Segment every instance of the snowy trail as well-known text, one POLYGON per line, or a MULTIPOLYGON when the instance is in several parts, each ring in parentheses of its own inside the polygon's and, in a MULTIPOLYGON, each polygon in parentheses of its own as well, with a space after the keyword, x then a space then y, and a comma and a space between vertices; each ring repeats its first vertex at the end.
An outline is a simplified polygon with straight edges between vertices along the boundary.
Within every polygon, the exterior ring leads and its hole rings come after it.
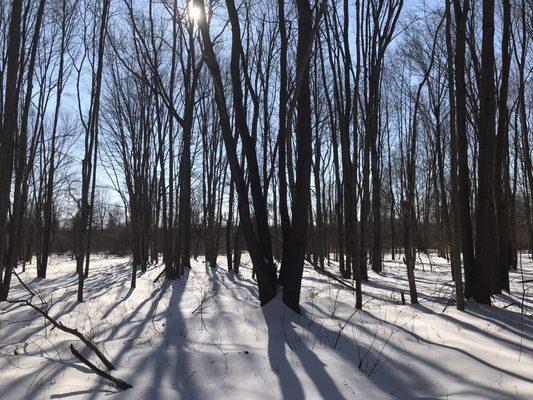
MULTIPOLYGON (((153 266, 137 280, 137 289, 129 291, 130 266, 127 258, 94 256, 86 286, 86 303, 75 303, 76 278, 74 262, 62 257, 53 257, 48 280, 36 280, 34 264, 21 276, 32 289, 38 290, 51 308, 50 313, 67 325, 83 331, 107 354, 117 368, 114 375, 132 384, 134 389, 118 393, 71 355, 67 347, 73 343, 94 361, 94 357, 74 338, 63 332, 51 329, 36 312, 23 307, 4 314, 14 306, 2 304, 0 308, 0 399, 98 398, 129 399, 339 399, 431 399, 444 398, 467 399, 533 399, 533 290, 528 290, 523 300, 525 315, 520 314, 523 293, 520 272, 511 272, 512 294, 497 297, 498 308, 490 308, 470 302, 463 314, 447 301, 454 296, 448 264, 443 259, 422 257, 416 271, 420 305, 401 305, 401 291, 409 298, 404 264, 386 257, 383 276, 369 272, 369 283, 363 285, 365 309, 354 313, 354 292, 307 267, 302 286, 302 315, 296 315, 283 306, 279 297, 262 309, 258 306, 256 286, 249 267, 243 266, 241 278, 227 272, 224 265, 212 270, 199 260, 179 281, 152 283, 162 266, 153 266)), ((525 280, 533 278, 533 263, 523 258, 525 280)), ((15 283, 11 298, 25 295, 23 288, 15 283)))

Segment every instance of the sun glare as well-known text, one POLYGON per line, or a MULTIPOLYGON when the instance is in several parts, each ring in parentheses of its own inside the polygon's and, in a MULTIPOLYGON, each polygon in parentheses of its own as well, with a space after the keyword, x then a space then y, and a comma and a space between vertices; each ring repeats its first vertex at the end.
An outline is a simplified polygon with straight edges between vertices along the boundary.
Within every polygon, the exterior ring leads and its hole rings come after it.
POLYGON ((199 7, 193 2, 190 2, 189 7, 189 17, 194 21, 199 21, 201 18, 201 11, 199 7))

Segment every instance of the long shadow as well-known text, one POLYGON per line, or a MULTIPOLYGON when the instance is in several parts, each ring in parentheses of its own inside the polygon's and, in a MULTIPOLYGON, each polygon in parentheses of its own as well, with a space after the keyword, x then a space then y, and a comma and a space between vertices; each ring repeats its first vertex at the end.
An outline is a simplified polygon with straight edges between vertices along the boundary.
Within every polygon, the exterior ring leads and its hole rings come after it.
MULTIPOLYGON (((200 399, 199 390, 189 383, 188 376, 190 370, 184 345, 184 336, 179 340, 176 330, 180 327, 184 332, 183 319, 180 308, 180 302, 188 277, 189 271, 187 270, 183 278, 170 284, 166 282, 150 296, 137 305, 121 323, 109 332, 104 342, 115 339, 116 335, 133 339, 141 337, 144 329, 154 318, 166 318, 164 337, 167 345, 162 345, 154 352, 148 351, 139 368, 154 371, 154 381, 148 388, 148 398, 158 398, 160 386, 157 379, 162 379, 167 371, 163 358, 167 356, 168 348, 174 348, 176 356, 170 363, 172 367, 167 370, 176 371, 176 377, 169 379, 178 389, 180 393, 188 392, 185 398, 200 399), (158 306, 168 288, 172 288, 172 293, 168 304, 165 304, 165 312, 160 315, 156 313, 158 306), (141 310, 151 300, 151 306, 142 322, 136 324, 130 328, 133 317, 138 316, 141 310), (127 332, 123 330, 124 326, 128 326, 127 332), (148 369, 142 368, 145 363, 148 369)), ((79 394, 91 394, 90 398, 97 398, 104 390, 103 385, 108 383, 102 380, 96 380, 96 386, 86 391, 73 392, 72 396, 79 394)), ((118 366, 130 348, 131 344, 125 343, 117 356, 112 358, 114 363, 118 366)), ((51 373, 47 373, 47 380, 53 379, 61 373, 67 365, 58 365, 51 373)), ((42 385, 37 385, 28 392, 29 397, 37 395, 42 385)), ((131 289, 121 301, 126 301, 131 295, 131 289)), ((44 326, 39 326, 30 336, 41 330, 44 326)), ((134 384, 130 377, 126 374, 124 379, 134 384)), ((104 319, 113 310, 109 308, 104 315, 104 319)), ((100 335, 105 338, 105 331, 100 335)), ((105 279, 110 278, 108 273, 105 279)), ((6 396, 9 391, 5 391, 6 396)), ((100 285, 104 287, 108 285, 100 285)))
POLYGON ((211 281, 213 293, 216 295, 219 291, 220 286, 219 284, 218 265, 211 267, 209 266, 207 261, 204 260, 203 262, 205 269, 206 275, 211 278, 210 281, 211 281))
MULTIPOLYGON (((233 271, 226 271, 226 276, 231 283, 233 283, 234 287, 239 287, 248 291, 252 298, 257 299, 259 296, 257 285, 253 280, 245 278, 241 275, 237 274, 233 271)), ((228 288, 231 289, 229 285, 223 281, 222 282, 223 285, 228 288)))
MULTIPOLYGON (((389 302, 391 298, 384 294, 397 293, 399 302, 401 294, 407 295, 409 291, 407 277, 400 274, 383 273, 379 275, 390 280, 384 282, 370 279, 362 283, 364 288, 371 288, 383 292, 383 296, 381 292, 373 293, 374 297, 389 302), (390 279, 395 279, 391 283, 390 279)), ((443 295, 444 290, 453 289, 451 280, 441 281, 432 281, 416 276, 417 284, 424 283, 428 285, 432 285, 435 290, 429 294, 419 291, 418 295, 419 299, 437 303, 445 305, 449 297, 443 295)), ((341 288, 345 288, 343 285, 317 270, 315 272, 329 279, 331 283, 341 288)), ((323 283, 323 280, 317 278, 312 276, 306 276, 306 280, 308 280, 319 283, 323 283)), ((352 285, 352 281, 344 280, 347 284, 352 285)), ((370 295, 367 291, 364 295, 370 295)))
POLYGON ((277 376, 282 394, 284 399, 305 399, 302 385, 287 358, 286 353, 286 345, 293 346, 285 341, 281 336, 281 324, 275 320, 282 317, 279 312, 279 308, 273 303, 282 301, 277 298, 262 308, 267 327, 268 337, 268 356, 271 369, 277 376))
MULTIPOLYGON (((404 355, 406 351, 403 345, 394 341, 386 341, 386 335, 367 347, 357 343, 359 356, 367 354, 362 365, 353 365, 366 374, 377 364, 377 369, 369 379, 379 388, 387 388, 397 398, 405 399, 424 398, 431 399, 442 396, 447 397, 442 394, 436 395, 440 389, 430 377, 436 374, 449 377, 457 382, 472 388, 477 388, 473 391, 478 397, 482 393, 484 398, 498 400, 506 397, 506 393, 496 388, 481 384, 458 371, 446 369, 430 358, 426 359, 409 353, 409 360, 396 356, 386 356, 380 346, 385 346, 385 353, 392 351, 398 354, 404 355), (413 363, 424 366, 418 371, 412 368, 406 368, 406 363, 413 363), (415 395, 415 392, 427 393, 420 397, 415 395), (413 387, 413 382, 418 389, 413 387)), ((372 338, 376 334, 367 326, 388 327, 393 332, 402 333, 410 337, 414 337, 417 341, 429 345, 440 345, 421 337, 391 322, 381 319, 366 311, 361 310, 358 314, 362 317, 357 324, 353 320, 347 325, 351 328, 355 329, 368 338, 372 338)), ((347 336, 347 326, 338 341, 335 354, 352 364, 363 361, 355 358, 354 340, 347 336)), ((320 334, 325 339, 321 342, 333 348, 339 333, 320 325, 320 334)), ((460 350, 451 347, 449 349, 460 350)))
MULTIPOLYGON (((437 313, 422 304, 418 304, 413 307, 425 313, 433 314, 444 320, 448 321, 457 325, 464 329, 488 338, 507 347, 514 347, 518 348, 522 345, 522 349, 533 352, 533 348, 528 347, 512 341, 504 337, 501 337, 492 333, 481 329, 467 322, 457 319, 450 315, 445 313, 437 313)), ((518 337, 525 334, 529 329, 531 332, 531 326, 527 325, 524 325, 524 332, 519 332, 515 331, 509 327, 494 319, 489 317, 486 310, 481 307, 467 307, 466 313, 478 318, 483 319, 492 324, 518 337)), ((494 311, 501 315, 502 312, 516 314, 511 311, 498 309, 494 311)), ((519 318, 519 314, 517 314, 517 318, 519 318)))
MULTIPOLYGON (((363 311, 367 315, 374 320, 387 325, 395 327, 408 335, 414 337, 418 341, 429 345, 433 345, 458 352, 489 368, 495 369, 504 374, 512 376, 518 379, 533 383, 533 379, 528 378, 491 364, 468 352, 462 349, 440 343, 435 342, 425 339, 413 332, 409 331, 402 327, 382 319, 367 312, 363 311)), ((494 341, 500 343, 507 348, 512 347, 518 348, 520 344, 485 331, 473 325, 455 318, 447 314, 441 313, 437 313, 421 304, 413 306, 406 306, 411 308, 416 309, 424 313, 433 314, 438 317, 459 326, 463 329, 481 335, 479 336, 489 337, 494 341)), ((315 310, 319 311, 326 317, 330 316, 329 313, 319 307, 315 306, 315 310)), ((523 350, 533 352, 532 348, 522 345, 523 350)), ((476 316, 480 316, 469 310, 466 312, 476 316)), ((504 324, 497 324, 503 329, 505 329, 504 324)), ((364 329, 359 324, 356 329, 364 329)), ((520 333, 509 331, 517 336, 520 333)), ((494 323, 492 320, 488 322, 494 323)))
MULTIPOLYGON (((146 298, 133 309, 126 318, 123 319, 121 323, 113 328, 110 333, 104 341, 105 342, 115 339, 117 334, 121 328, 131 322, 134 317, 138 316, 138 314, 151 299, 152 301, 147 314, 146 320, 153 318, 160 300, 161 300, 169 286, 168 282, 164 282, 160 287, 156 289, 154 293, 146 298)), ((145 327, 143 321, 130 329, 130 331, 124 333, 124 337, 128 333, 132 333, 134 337, 139 337, 142 333, 145 327)))
POLYGON ((181 301, 185 290, 186 284, 189 279, 190 270, 186 269, 184 273, 179 280, 170 283, 171 293, 168 304, 162 315, 165 321, 165 329, 163 333, 164 341, 153 352, 149 352, 138 368, 147 368, 153 362, 153 382, 146 393, 148 399, 158 399, 163 398, 161 392, 164 377, 167 377, 171 382, 173 386, 183 398, 194 400, 204 399, 201 393, 201 387, 195 383, 192 374, 189 357, 186 346, 187 341, 184 317, 181 308, 181 301))
MULTIPOLYGON (((500 300, 521 310, 523 306, 524 316, 527 317, 529 313, 530 317, 533 312, 533 301, 529 298, 528 298, 527 294, 523 297, 522 293, 517 293, 514 297, 512 292, 510 293, 504 293, 497 295, 497 299, 500 300)), ((527 287, 526 290, 527 292, 527 287)), ((506 308, 508 307, 503 307, 506 308)))
MULTIPOLYGON (((182 280, 171 282, 166 282, 148 298, 140 303, 121 324, 111 331, 107 339, 114 339, 119 332, 123 338, 132 338, 130 343, 121 344, 122 349, 112 361, 118 366, 130 349, 134 339, 140 337, 151 320, 164 321, 163 343, 146 351, 135 371, 128 371, 124 378, 135 386, 134 378, 141 371, 150 371, 154 375, 143 398, 156 399, 163 398, 163 380, 170 381, 181 397, 194 400, 202 399, 201 388, 191 375, 190 349, 187 348, 186 323, 181 306, 190 272, 187 268, 182 280), (151 299, 152 301, 146 317, 140 322, 134 324, 132 320, 151 299), (165 293, 171 290, 167 305, 165 293), (166 306, 162 312, 157 311, 160 305, 166 306)), ((303 369, 314 383, 322 398, 345 398, 335 384, 335 380, 327 373, 325 366, 308 342, 301 340, 295 326, 311 329, 320 342, 322 337, 330 347, 338 332, 322 326, 305 315, 299 316, 280 306, 281 299, 277 298, 272 304, 262 308, 268 331, 268 355, 271 368, 276 374, 284 398, 303 399, 305 394, 297 373, 287 358, 288 351, 299 359, 303 369)), ((418 387, 426 387, 430 394, 437 386, 421 372, 406 367, 406 360, 387 358, 385 367, 371 379, 386 384, 393 382, 398 388, 404 385, 403 391, 394 394, 407 399, 418 398, 404 384, 410 380, 416 380, 418 387)), ((495 399, 504 398, 505 393, 488 385, 478 385, 470 377, 462 376, 460 372, 447 369, 431 359, 420 356, 411 361, 424 365, 425 370, 446 375, 465 385, 469 385, 473 389, 447 394, 458 396, 479 395, 483 393, 486 397, 495 399)), ((491 364, 462 349, 428 340, 404 328, 366 312, 360 313, 372 323, 387 325, 425 345, 434 346, 460 353, 485 367, 528 383, 533 383, 531 379, 491 364)), ((468 308, 467 313, 485 320, 517 336, 520 323, 515 320, 516 313, 506 310, 499 310, 495 315, 482 308, 468 308)), ((423 305, 407 307, 431 314, 459 325, 464 329, 500 342, 506 347, 519 345, 443 313, 434 312, 423 305)), ((336 353, 357 369, 352 339, 343 332, 336 353)), ((98 387, 52 396, 58 398, 88 394, 95 398, 99 397, 104 391, 101 380, 98 387)), ((222 272, 206 267, 206 271, 215 291, 223 287, 231 287, 218 275, 222 272)), ((228 280, 245 288, 256 299, 255 283, 247 279, 237 279, 228 273, 228 280)), ((373 332, 368 327, 351 321, 349 326, 371 336, 373 332)), ((389 346, 400 354, 406 353, 401 344, 390 342, 389 346)), ((380 356, 376 349, 362 348, 362 352, 369 351, 373 360, 380 356)), ((58 375, 66 365, 58 368, 53 374, 47 375, 47 380, 58 375)), ((313 310, 317 309, 327 317, 331 317, 330 313, 313 304, 313 310)), ((524 336, 530 332, 529 320, 525 318, 524 336)), ((37 386, 28 392, 30 396, 39 394, 37 386)), ((23 380, 15 380, 10 385, 22 384, 23 380)), ((126 301, 130 296, 129 292, 120 302, 126 301)), ((9 396, 9 389, 0 396, 9 396)), ((113 307, 104 313, 109 316, 113 307)), ((36 333, 43 328, 37 326, 36 333)), ((119 278, 112 285, 118 284, 119 278)), ((112 276, 106 275, 106 280, 112 276)), ((384 283, 384 288, 390 287, 384 283)))
MULTIPOLYGON (((493 365, 482 359, 477 356, 470 353, 465 350, 441 343, 433 342, 429 340, 424 338, 417 334, 408 330, 402 326, 397 326, 397 329, 413 337, 418 341, 428 345, 432 345, 457 352, 465 356, 470 358, 480 364, 488 368, 513 377, 520 380, 533 384, 533 378, 526 377, 498 366, 493 365)), ((390 323, 377 317, 373 317, 385 323, 390 324, 390 323)), ((450 320, 454 320, 455 323, 462 324, 462 321, 458 321, 453 319, 454 318, 449 318, 450 320)), ((470 329, 472 325, 468 324, 464 324, 466 328, 470 329)), ((418 305, 417 308, 425 309, 425 306, 418 305)), ((487 333, 481 330, 482 334, 486 334, 487 333)), ((428 312, 434 313, 430 309, 428 312)))
MULTIPOLYGON (((358 351, 352 338, 348 337, 346 328, 342 334, 324 326, 309 318, 305 314, 301 316, 295 316, 291 321, 298 325, 304 330, 313 330, 314 341, 324 345, 353 367, 354 374, 358 369, 362 375, 373 374, 366 383, 366 388, 373 386, 381 390, 385 388, 394 389, 394 394, 397 398, 397 391, 404 389, 406 381, 415 380, 420 387, 426 388, 426 392, 435 393, 436 387, 429 377, 410 369, 407 372, 402 359, 388 358, 382 353, 383 349, 375 343, 368 346, 357 343, 358 351)), ((287 337, 295 338, 291 343, 294 348, 294 352, 299 358, 306 372, 316 385, 322 398, 346 398, 338 390, 333 379, 325 371, 324 365, 309 346, 305 342, 291 326, 287 330, 287 337)), ((349 325, 368 338, 372 338, 375 333, 364 324, 356 324, 352 321, 349 325)), ((369 312, 361 311, 362 317, 370 320, 370 325, 375 326, 380 325, 369 312)), ((393 343, 386 343, 382 337, 379 341, 385 346, 394 347, 397 352, 403 352, 402 348, 393 343)), ((430 363, 417 358, 417 362, 425 363, 428 368, 435 367, 430 363)), ((409 392, 406 396, 401 398, 411 399, 416 398, 409 392)), ((440 368, 440 373, 447 373, 446 369, 440 368)), ((461 375, 456 373, 456 378, 460 381, 461 375)), ((279 326, 273 328, 280 330, 279 326)))
MULTIPOLYGON (((395 361, 387 360, 387 364, 386 379, 381 381, 387 384, 389 377, 393 374, 403 377, 402 387, 397 385, 399 392, 394 395, 404 395, 400 398, 412 399, 410 398, 423 398, 432 399, 438 397, 447 398, 454 393, 446 389, 445 393, 436 394, 435 392, 442 389, 431 380, 421 386, 423 393, 432 393, 421 397, 413 396, 413 389, 409 386, 411 382, 426 378, 431 375, 431 373, 451 379, 453 383, 460 383, 464 386, 470 388, 470 393, 475 394, 476 398, 500 400, 504 398, 508 398, 509 393, 487 383, 480 383, 476 376, 462 373, 458 370, 454 369, 446 369, 430 356, 427 359, 417 357, 415 362, 424 366, 423 371, 433 371, 427 375, 423 373, 416 374, 411 368, 404 372, 405 365, 395 361), (398 364, 398 368, 394 368, 394 364, 398 364)), ((398 329, 406 334, 409 334, 418 341, 428 345, 433 345, 456 351, 465 355, 490 368, 494 367, 463 350, 425 340, 420 336, 409 331, 402 327, 398 329)), ((405 354, 405 348, 391 342, 391 347, 401 354, 405 354)), ((521 377, 511 373, 515 377, 522 379, 521 377)), ((502 373, 501 369, 495 368, 494 369, 502 373)))
MULTIPOLYGON (((102 273, 89 275, 84 284, 84 297, 86 301, 89 301, 108 287, 117 286, 121 286, 129 280, 129 262, 121 263, 113 265, 110 269, 102 273)), ((33 278, 30 282, 30 286, 40 292, 44 298, 48 298, 61 290, 76 290, 78 278, 75 269, 75 261, 69 261, 72 265, 72 272, 58 276, 52 275, 54 264, 50 265, 49 277, 45 279, 33 278), (45 287, 40 286, 43 281, 47 283, 45 287)), ((12 296, 25 295, 28 293, 18 284, 12 288, 12 296)), ((108 261, 110 264, 117 260, 111 257, 103 260, 99 259, 98 262, 108 261)), ((33 274, 34 265, 31 269, 27 269, 27 274, 33 274)))
MULTIPOLYGON (((458 351, 480 363, 490 368, 493 368, 493 366, 471 354, 460 349, 456 349, 452 347, 447 347, 451 350, 458 351)), ((507 374, 521 380, 531 381, 527 378, 501 368, 495 367, 498 371, 504 374, 507 374)), ((317 310, 326 318, 331 318, 331 311, 326 311, 315 305, 312 309, 317 310)), ((436 364, 428 364, 427 368, 434 368, 442 370, 441 373, 450 375, 451 371, 447 371, 436 364)), ((422 312, 431 313, 440 316, 441 314, 437 313, 422 306, 417 306, 422 312)), ((518 346, 517 344, 497 337, 494 337, 498 340, 503 341, 504 345, 508 346, 511 345, 518 346)), ((485 391, 491 391, 496 393, 496 389, 489 387, 484 388, 479 388, 485 391)), ((462 381, 464 377, 458 374, 456 375, 457 381, 462 381)), ((387 370, 391 370, 390 366, 391 360, 387 360, 388 365, 387 370)), ((424 341, 428 344, 434 344, 438 346, 439 344, 428 341, 424 341)), ((386 321, 373 318, 378 322, 386 323, 386 321)), ((432 382, 428 382, 428 387, 432 387, 432 382)), ((386 379, 390 382, 392 374, 386 379)), ((411 332, 406 331, 404 332, 412 336, 411 332)), ((485 332, 477 332, 485 336, 485 332)), ((505 396, 505 393, 501 391, 501 396, 505 396)), ((361 329, 361 326, 357 325, 357 329, 361 329)), ((327 331, 326 329, 322 328, 322 332, 327 331)), ((398 349, 398 351, 406 351, 403 349, 398 349)), ((400 366, 400 369, 405 368, 405 366, 400 366)), ((389 325, 394 326, 394 324, 388 323, 389 325)), ((342 337, 339 343, 343 342, 342 337)), ((468 384, 472 387, 472 382, 468 384)), ((365 293, 365 297, 369 294, 365 293)), ((472 330, 476 330, 474 326, 472 330)), ((498 399, 502 397, 494 397, 498 399)), ((417 337, 418 340, 421 337, 417 337)), ((412 377, 408 378, 412 380, 412 377)), ((504 312, 509 311, 503 310, 504 312)), ((330 333, 325 334, 329 335, 330 333)), ((393 347, 391 343, 391 347, 393 347)))
MULTIPOLYGON (((26 319, 20 319, 25 315, 33 316, 28 321, 34 320, 40 317, 37 313, 29 308, 18 309, 13 317, 20 322, 12 326, 17 329, 13 332, 6 332, 3 328, 2 333, 3 339, 8 343, 12 338, 13 343, 25 343, 23 354, 30 356, 42 354, 40 351, 33 353, 27 351, 27 345, 32 342, 41 338, 37 336, 42 332, 44 336, 48 336, 48 328, 49 324, 45 322, 36 325, 29 330, 21 337, 21 332, 25 332, 26 319)), ((45 376, 48 381, 52 380, 69 367, 76 369, 82 372, 89 372, 87 368, 68 361, 57 361, 51 358, 47 358, 54 364, 43 363, 42 368, 35 372, 32 372, 31 376, 27 374, 21 374, 16 378, 11 380, 10 386, 4 387, 1 398, 9 398, 9 393, 21 385, 28 385, 26 380, 34 376, 45 376)), ((34 398, 47 383, 39 381, 31 383, 28 387, 27 394, 28 398, 34 398)), ((62 340, 60 344, 55 345, 53 351, 63 351, 68 352, 65 342, 71 342, 68 338, 62 340)), ((69 308, 71 311, 78 303, 74 303, 69 308)), ((64 315, 62 311, 57 318, 64 315)), ((71 340, 76 340, 73 336, 71 340)), ((61 360, 61 355, 57 357, 61 360)))
POLYGON ((130 298, 131 294, 133 293, 134 289, 133 287, 130 287, 126 295, 124 296, 119 300, 114 302, 103 315, 100 319, 104 319, 106 318, 118 307, 123 303, 130 298))
MULTIPOLYGON (((120 368, 120 364, 125 357, 127 353, 131 348, 135 339, 141 337, 142 333, 146 327, 147 323, 154 317, 158 306, 160 302, 170 285, 170 282, 164 281, 162 285, 157 289, 154 295, 148 297, 144 300, 133 310, 129 314, 120 324, 113 328, 107 337, 103 342, 108 342, 116 338, 122 327, 130 323, 134 316, 138 316, 139 313, 150 300, 152 300, 145 319, 133 326, 127 331, 122 333, 124 334, 120 337, 129 338, 129 343, 123 343, 120 351, 113 359, 113 363, 120 368)), ((106 382, 98 379, 95 391, 89 399, 93 399, 97 398, 98 393, 106 382)), ((129 376, 126 374, 124 379, 135 387, 134 376, 129 376)))
MULTIPOLYGON (((87 287, 89 292, 98 292, 110 285, 118 285, 121 287, 120 283, 128 280, 129 272, 124 270, 128 263, 124 264, 115 265, 112 271, 104 274, 94 275, 87 287), (127 275, 125 279, 120 279, 123 274, 127 275), (100 283, 102 279, 106 280, 104 284, 100 283)), ((55 276, 47 279, 47 287, 41 290, 43 297, 47 300, 54 291, 63 288, 67 291, 71 290, 77 283, 77 277, 75 273, 69 273, 65 275, 55 276)), ((36 376, 44 375, 47 381, 52 381, 64 371, 67 367, 76 369, 84 373, 90 372, 87 369, 75 363, 67 361, 59 361, 54 366, 43 362, 43 368, 31 374, 36 376)), ((26 319, 21 320, 20 316, 29 315, 35 315, 31 309, 21 309, 16 311, 15 320, 19 320, 18 325, 23 325, 16 330, 17 339, 14 343, 26 342, 31 339, 36 337, 41 331, 46 332, 48 324, 45 323, 34 326, 24 337, 20 337, 21 330, 26 324, 26 319)), ((31 375, 21 374, 16 378, 11 380, 10 385, 4 387, 1 397, 8 396, 12 390, 21 385, 27 386, 27 379, 31 379, 31 375)), ((28 398, 35 398, 45 383, 41 382, 37 382, 28 387, 27 394, 28 398)), ((58 318, 68 314, 79 304, 74 301, 68 308, 62 308, 58 318)), ((13 289, 13 295, 25 295, 26 291, 17 284, 13 289)), ((71 341, 69 337, 61 340, 61 346, 55 344, 54 348, 58 349, 66 346, 66 343, 71 341)), ((6 335, 5 329, 2 335, 4 340, 8 341, 10 336, 9 331, 6 335)), ((120 326, 111 332, 110 336, 112 338, 120 326)), ((144 301, 140 307, 154 297, 151 296, 144 301)), ((87 393, 94 393, 94 388, 87 391, 87 393)), ((103 390, 100 386, 95 394, 103 390)), ((96 340, 97 344, 105 341, 96 340)), ((43 280, 34 280, 31 282, 39 282, 43 280)), ((88 301, 90 296, 86 296, 88 301)), ((136 314, 134 312, 131 317, 136 314)), ((63 295, 60 300, 65 296, 63 295)))
MULTIPOLYGON (((313 382, 323 398, 342 398, 344 397, 339 390, 331 376, 326 371, 324 362, 317 357, 317 355, 304 344, 296 350, 296 352, 306 372, 313 382)), ((294 335, 295 333, 294 329, 290 321, 288 325, 289 329, 289 334, 294 335)))
POLYGON ((58 361, 48 358, 48 362, 44 362, 39 370, 33 371, 31 375, 23 374, 16 378, 11 380, 9 386, 2 388, 1 399, 8 399, 15 398, 10 395, 11 391, 18 389, 22 384, 22 386, 28 385, 25 397, 25 398, 30 399, 36 398, 43 388, 49 387, 49 382, 52 381, 64 371, 67 367, 75 369, 83 373, 90 373, 91 371, 85 367, 69 361, 58 361), (29 385, 27 380, 33 378, 34 379, 29 385), (51 366, 49 362, 53 363, 51 366), (35 381, 38 377, 39 379, 35 381))

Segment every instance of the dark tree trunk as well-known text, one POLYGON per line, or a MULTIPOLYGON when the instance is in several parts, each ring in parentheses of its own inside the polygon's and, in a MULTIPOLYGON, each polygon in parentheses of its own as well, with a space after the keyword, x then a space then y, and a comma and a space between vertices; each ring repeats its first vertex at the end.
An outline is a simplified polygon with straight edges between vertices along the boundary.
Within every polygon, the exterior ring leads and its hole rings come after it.
POLYGON ((494 280, 498 275, 498 231, 495 202, 495 164, 494 157, 496 148, 495 115, 496 109, 494 75, 494 0, 483 0, 483 26, 482 49, 482 60, 480 86, 480 114, 478 134, 479 150, 478 185, 476 215, 476 232, 474 270, 472 289, 472 295, 476 301, 490 305, 490 294, 497 290, 494 280))
MULTIPOLYGON (((266 202, 263 196, 255 151, 248 129, 242 99, 242 87, 239 68, 240 60, 240 32, 236 10, 232 0, 227 0, 228 8, 232 22, 232 59, 231 63, 235 118, 235 125, 243 142, 243 146, 246 153, 250 186, 251 186, 256 219, 257 235, 254 231, 249 206, 247 183, 244 178, 244 172, 238 160, 236 142, 233 136, 229 118, 229 112, 220 67, 217 60, 207 24, 199 24, 203 43, 206 62, 213 78, 215 89, 215 97, 220 117, 221 130, 233 179, 238 196, 238 206, 242 230, 258 280, 260 303, 265 306, 276 294, 276 271, 273 263, 271 242, 267 214, 266 202)), ((197 0, 201 11, 201 20, 206 20, 204 0, 197 0)))
POLYGON ((52 225, 52 214, 54 187, 54 183, 56 163, 56 141, 62 92, 64 84, 63 82, 66 34, 66 22, 67 16, 66 1, 63 1, 62 10, 62 29, 61 36, 60 57, 58 74, 56 92, 56 100, 50 148, 50 164, 48 174, 48 180, 45 193, 45 199, 43 207, 44 221, 40 261, 37 266, 37 276, 41 278, 46 278, 50 245, 50 240, 52 225))
POLYGON ((306 250, 310 188, 310 180, 312 156, 311 106, 310 99, 311 95, 310 86, 310 66, 308 54, 312 41, 313 36, 312 11, 308 0, 297 0, 298 18, 298 41, 296 57, 297 62, 296 71, 297 81, 301 83, 297 99, 296 144, 296 149, 298 156, 296 163, 296 179, 293 193, 291 234, 289 242, 282 245, 289 247, 289 264, 284 266, 285 272, 283 294, 283 300, 285 304, 295 311, 299 312, 299 302, 302 276, 306 250))
POLYGON ((7 299, 11 280, 14 254, 8 254, 6 260, 5 255, 7 247, 7 225, 13 167, 14 145, 18 127, 18 102, 19 92, 17 86, 19 70, 19 53, 21 37, 22 0, 12 0, 11 15, 7 48, 7 68, 5 86, 5 100, 2 123, 0 134, 0 193, 3 193, 0 197, 0 301, 7 299))
POLYGON ((461 263, 461 239, 460 234, 461 230, 460 221, 460 208, 458 200, 457 151, 458 152, 457 134, 456 103, 454 84, 452 38, 451 31, 452 24, 451 7, 451 0, 447 0, 446 5, 446 37, 447 59, 448 91, 448 96, 450 107, 450 175, 452 214, 451 247, 451 266, 456 288, 456 296, 457 308, 464 311, 464 298, 461 263))
POLYGON ((499 257, 499 272, 497 282, 497 289, 509 291, 509 273, 512 263, 512 251, 510 231, 510 218, 509 199, 510 189, 509 182, 510 178, 509 169, 509 140, 508 136, 509 128, 509 115, 507 103, 508 97, 510 64, 511 60, 509 47, 510 43, 511 15, 511 7, 510 0, 503 0, 503 24, 502 47, 502 62, 501 81, 499 94, 498 119, 496 153, 495 177, 496 183, 495 194, 498 229, 499 257))
POLYGON ((102 4, 102 13, 100 17, 100 26, 98 40, 98 55, 95 77, 94 75, 93 86, 89 120, 86 132, 85 143, 85 153, 82 163, 82 184, 79 215, 77 238, 76 239, 76 268, 78 279, 77 300, 83 303, 83 291, 85 275, 84 268, 84 259, 89 256, 89 239, 90 221, 92 213, 91 205, 92 201, 89 197, 89 191, 91 183, 95 178, 94 173, 96 169, 96 158, 98 143, 98 121, 102 83, 104 51, 105 49, 105 41, 110 4, 110 0, 105 0, 102 4))
POLYGON ((470 213, 470 181, 468 161, 467 111, 466 104, 466 99, 467 95, 465 77, 465 55, 466 33, 466 22, 469 6, 469 0, 463 0, 463 7, 461 7, 460 0, 454 0, 454 7, 456 26, 456 42, 455 71, 456 93, 455 92, 456 105, 458 148, 458 167, 459 171, 458 192, 458 202, 460 211, 461 243, 465 276, 465 297, 471 297, 474 253, 472 230, 472 225, 470 213))

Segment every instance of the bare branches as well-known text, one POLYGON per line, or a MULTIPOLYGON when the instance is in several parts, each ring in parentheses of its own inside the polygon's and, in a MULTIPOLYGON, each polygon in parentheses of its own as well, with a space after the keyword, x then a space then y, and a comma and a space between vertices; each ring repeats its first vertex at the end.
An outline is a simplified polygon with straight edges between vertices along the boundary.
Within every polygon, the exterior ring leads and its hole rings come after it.
POLYGON ((133 387, 133 386, 126 382, 118 378, 114 377, 108 373, 102 370, 92 363, 86 358, 78 352, 71 343, 70 348, 73 355, 76 357, 87 366, 95 373, 100 376, 112 382, 118 389, 122 390, 126 390, 133 387))

